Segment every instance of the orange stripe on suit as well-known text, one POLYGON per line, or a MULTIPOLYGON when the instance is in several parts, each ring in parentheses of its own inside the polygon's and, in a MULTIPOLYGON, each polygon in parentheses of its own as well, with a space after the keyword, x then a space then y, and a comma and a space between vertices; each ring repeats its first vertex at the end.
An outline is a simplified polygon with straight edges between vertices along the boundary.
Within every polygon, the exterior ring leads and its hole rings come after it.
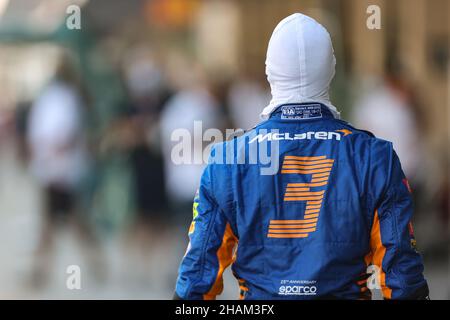
POLYGON ((310 160, 310 161, 326 159, 326 156, 307 157, 291 156, 285 156, 285 159, 303 160, 310 160))
POLYGON ((307 170, 316 169, 322 169, 331 168, 333 164, 332 163, 330 164, 312 165, 304 165, 292 164, 288 164, 284 163, 283 165, 283 169, 309 169, 307 170))
POLYGON ((294 230, 292 229, 284 229, 280 230, 272 229, 273 228, 269 229, 269 233, 278 234, 299 233, 298 234, 302 233, 306 233, 313 232, 317 229, 313 228, 299 229, 294 230))
POLYGON ((222 292, 223 288, 223 273, 226 268, 234 261, 233 250, 238 241, 236 236, 234 234, 229 223, 227 223, 224 234, 223 238, 222 243, 217 252, 217 256, 219 263, 219 269, 214 283, 208 293, 203 296, 205 300, 213 300, 222 292))
MULTIPOLYGON (((391 299, 392 294, 392 290, 386 285, 386 275, 382 267, 382 263, 386 252, 386 249, 382 243, 380 228, 380 223, 377 209, 375 212, 374 221, 372 226, 370 244, 371 249, 371 253, 368 259, 372 258, 372 263, 378 267, 380 271, 380 283, 383 296, 387 299, 391 299)), ((365 261, 368 262, 368 260, 365 261)))
POLYGON ((277 224, 301 224, 310 223, 311 221, 299 220, 271 220, 270 223, 270 225, 277 224))
POLYGON ((307 165, 312 165, 325 164, 329 164, 334 162, 334 160, 330 159, 325 160, 309 161, 291 160, 288 159, 283 161, 283 164, 288 164, 307 165))
POLYGON ((331 171, 328 169, 314 169, 310 170, 290 169, 285 169, 283 167, 281 173, 284 174, 304 174, 323 173, 331 171))
POLYGON ((317 225, 314 223, 304 223, 306 224, 281 225, 272 225, 272 223, 269 227, 269 229, 291 229, 306 228, 313 227, 317 225))
POLYGON ((270 238, 304 238, 308 237, 308 234, 277 234, 273 234, 269 233, 268 236, 270 238))

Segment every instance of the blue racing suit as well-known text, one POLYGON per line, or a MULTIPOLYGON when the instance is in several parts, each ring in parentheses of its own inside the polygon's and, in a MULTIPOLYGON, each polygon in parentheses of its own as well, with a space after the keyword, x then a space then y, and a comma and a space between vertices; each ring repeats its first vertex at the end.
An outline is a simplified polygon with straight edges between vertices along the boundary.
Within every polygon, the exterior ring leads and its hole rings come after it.
POLYGON ((242 136, 213 146, 208 166, 205 170, 193 205, 194 217, 189 232, 190 243, 182 260, 176 286, 176 295, 182 299, 214 299, 223 289, 222 273, 230 265, 239 283, 241 299, 308 299, 327 298, 350 299, 370 298, 370 284, 379 286, 385 299, 412 299, 428 296, 428 287, 423 275, 423 264, 421 256, 416 250, 411 221, 413 208, 409 185, 402 171, 400 163, 391 143, 374 137, 371 133, 356 129, 346 122, 334 118, 326 106, 317 103, 281 105, 270 118, 242 136))

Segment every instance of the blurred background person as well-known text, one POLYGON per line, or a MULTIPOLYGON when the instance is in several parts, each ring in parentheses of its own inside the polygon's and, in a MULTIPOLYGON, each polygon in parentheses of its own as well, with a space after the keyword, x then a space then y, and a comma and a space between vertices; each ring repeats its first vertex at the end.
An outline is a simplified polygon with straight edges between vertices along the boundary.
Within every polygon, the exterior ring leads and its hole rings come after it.
POLYGON ((129 49, 122 60, 121 67, 125 85, 128 95, 128 102, 123 113, 118 119, 123 129, 122 133, 128 137, 123 146, 128 156, 132 174, 133 204, 133 216, 126 234, 125 253, 128 257, 128 262, 125 267, 128 275, 127 280, 140 285, 144 284, 155 291, 164 290, 164 286, 169 286, 168 279, 171 275, 165 275, 165 261, 164 254, 173 246, 170 231, 170 219, 167 214, 168 207, 164 169, 164 164, 161 147, 160 120, 161 112, 164 105, 170 97, 171 91, 167 84, 161 65, 156 59, 150 48, 138 46, 129 49), (161 273, 157 274, 148 271, 160 269, 161 273))
POLYGON ((203 149, 206 144, 202 142, 204 132, 211 128, 223 128, 225 122, 222 107, 214 93, 211 83, 207 83, 204 72, 199 66, 188 62, 184 57, 176 57, 171 72, 172 83, 178 90, 164 106, 161 117, 161 140, 163 151, 166 188, 171 211, 174 215, 173 222, 182 226, 187 226, 191 217, 192 201, 198 187, 198 181, 205 166, 202 159, 203 149), (185 140, 177 136, 171 136, 177 129, 189 134, 188 149, 183 149, 183 157, 187 163, 179 164, 175 162, 173 151, 174 146, 185 140), (197 128, 194 132, 194 122, 197 122, 197 128), (174 142, 173 138, 180 140, 174 142))
POLYGON ((88 171, 89 161, 86 145, 83 120, 86 107, 73 70, 67 57, 62 57, 54 78, 43 90, 32 105, 28 121, 28 143, 30 151, 30 168, 33 175, 42 189, 44 207, 41 232, 37 247, 35 267, 32 279, 34 285, 39 286, 45 283, 52 270, 52 260, 57 232, 62 225, 72 225, 76 230, 86 252, 90 251, 88 256, 92 260, 99 255, 94 237, 86 219, 86 212, 80 212, 79 199, 81 185, 88 171))
POLYGON ((270 92, 261 82, 251 78, 252 77, 239 77, 233 81, 228 94, 230 118, 235 127, 245 130, 251 129, 260 122, 259 116, 258 116, 261 110, 261 106, 268 105, 271 97, 270 92))
POLYGON ((354 105, 353 110, 354 125, 369 131, 381 138, 393 142, 394 147, 402 162, 402 166, 406 176, 416 185, 420 184, 422 172, 417 169, 423 166, 422 159, 424 152, 422 140, 420 138, 424 133, 423 129, 424 125, 422 116, 410 84, 406 80, 401 70, 400 64, 391 59, 387 66, 385 76, 374 86, 367 87, 365 92, 354 105))

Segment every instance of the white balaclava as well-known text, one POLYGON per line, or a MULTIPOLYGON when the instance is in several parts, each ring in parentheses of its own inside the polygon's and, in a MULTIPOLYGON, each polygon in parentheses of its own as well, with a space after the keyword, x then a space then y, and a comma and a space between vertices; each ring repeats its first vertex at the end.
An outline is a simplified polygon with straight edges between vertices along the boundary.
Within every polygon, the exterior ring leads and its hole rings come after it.
POLYGON ((275 29, 269 42, 266 61, 266 74, 271 87, 272 99, 270 103, 263 111, 260 116, 264 120, 268 119, 273 111, 282 104, 291 103, 318 102, 327 106, 336 118, 339 118, 339 112, 331 103, 329 97, 329 87, 335 73, 335 66, 336 62, 330 35, 325 28, 312 18, 296 12, 282 20, 275 29))

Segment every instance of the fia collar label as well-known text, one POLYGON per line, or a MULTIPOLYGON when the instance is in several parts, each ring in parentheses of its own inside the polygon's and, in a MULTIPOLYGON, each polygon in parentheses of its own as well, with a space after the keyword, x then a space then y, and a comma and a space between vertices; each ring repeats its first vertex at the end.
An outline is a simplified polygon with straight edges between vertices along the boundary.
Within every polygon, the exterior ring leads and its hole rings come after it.
POLYGON ((286 105, 281 107, 281 119, 288 120, 298 120, 311 119, 322 118, 322 110, 320 104, 303 104, 299 105, 286 105))

